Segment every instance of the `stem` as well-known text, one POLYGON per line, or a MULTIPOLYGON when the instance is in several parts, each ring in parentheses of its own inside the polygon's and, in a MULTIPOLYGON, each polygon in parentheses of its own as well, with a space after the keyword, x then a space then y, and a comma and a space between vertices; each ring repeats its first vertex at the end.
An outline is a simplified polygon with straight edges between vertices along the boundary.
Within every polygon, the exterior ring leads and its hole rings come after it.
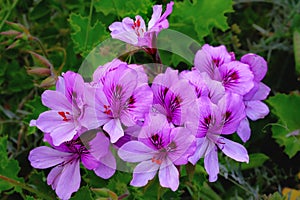
POLYGON ((34 193, 38 196, 44 199, 50 200, 53 199, 49 196, 33 188, 26 185, 26 184, 15 180, 2 175, 0 175, 0 179, 1 179, 15 186, 18 186, 32 193, 34 193))
POLYGON ((7 20, 11 13, 11 12, 14 8, 18 2, 18 0, 15 0, 12 5, 11 7, 3 19, 0 24, 0 30, 1 30, 3 26, 5 21, 7 20))
POLYGON ((47 52, 39 38, 35 37, 33 37, 33 40, 37 42, 41 49, 46 58, 48 59, 48 55, 47 52))
POLYGON ((91 25, 91 21, 93 8, 94 0, 91 0, 90 8, 89 13, 88 23, 86 29, 86 35, 84 47, 84 51, 85 49, 86 51, 87 45, 89 34, 90 29, 91 25))

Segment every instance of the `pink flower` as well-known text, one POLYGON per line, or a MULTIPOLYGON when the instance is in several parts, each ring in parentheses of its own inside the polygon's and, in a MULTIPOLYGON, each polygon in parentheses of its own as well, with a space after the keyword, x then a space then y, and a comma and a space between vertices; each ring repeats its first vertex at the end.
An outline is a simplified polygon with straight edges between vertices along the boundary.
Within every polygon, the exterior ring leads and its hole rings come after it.
POLYGON ((149 180, 153 179, 158 170, 159 181, 161 186, 170 188, 174 191, 178 189, 179 185, 179 172, 175 165, 182 165, 187 164, 188 158, 194 151, 195 144, 193 136, 188 129, 181 127, 171 128, 165 116, 157 113, 152 113, 149 117, 142 129, 138 139, 138 141, 130 141, 126 143, 119 149, 118 154, 123 161, 132 162, 140 162, 135 168, 133 172, 133 178, 131 182, 131 185, 139 187, 146 185, 149 180))
POLYGON ((97 128, 103 125, 103 129, 109 134, 111 142, 114 143, 118 141, 118 139, 125 135, 123 127, 128 127, 133 126, 144 120, 145 117, 149 112, 152 106, 153 96, 151 89, 145 79, 144 72, 136 65, 128 65, 124 62, 117 60, 115 60, 108 65, 104 65, 104 68, 100 67, 95 71, 94 80, 87 92, 90 100, 88 107, 86 108, 86 112, 90 113, 94 113, 94 115, 89 114, 89 121, 87 125, 89 129, 97 128))
POLYGON ((118 39, 122 41, 126 42, 135 46, 150 48, 153 48, 154 44, 153 43, 153 35, 157 36, 160 31, 169 27, 169 24, 167 18, 171 13, 174 2, 170 2, 167 6, 165 13, 162 14, 162 5, 157 5, 153 6, 153 13, 151 18, 148 24, 148 30, 146 27, 144 19, 139 15, 135 17, 135 21, 128 17, 124 18, 121 22, 115 22, 108 27, 111 32, 112 38, 118 39))
POLYGON ((87 130, 84 124, 84 110, 86 105, 85 92, 85 85, 81 75, 73 72, 67 71, 69 72, 64 73, 63 77, 59 77, 59 79, 56 85, 56 91, 50 90, 46 90, 42 95, 42 103, 46 106, 52 110, 41 113, 36 121, 31 122, 31 124, 37 126, 42 132, 49 133, 53 140, 54 145, 57 146, 64 142, 72 140, 75 135, 80 134, 83 130, 87 130))
POLYGON ((65 142, 58 146, 54 146, 52 139, 47 133, 45 136, 45 140, 49 142, 53 148, 46 146, 37 147, 30 152, 29 156, 29 160, 34 168, 43 169, 54 167, 47 176, 47 184, 52 186, 52 188, 56 193, 60 199, 69 199, 74 191, 75 192, 79 189, 81 180, 80 173, 80 163, 81 161, 84 167, 90 170, 94 170, 97 175, 103 178, 110 178, 115 172, 116 166, 116 162, 112 154, 109 149, 109 141, 107 137, 105 137, 103 133, 99 132, 87 132, 80 137, 71 141, 65 142), (85 138, 89 138, 92 137, 90 141, 85 138))
POLYGON ((199 99, 198 110, 196 105, 191 114, 194 119, 186 123, 186 127, 195 133, 196 137, 196 151, 189 159, 190 162, 195 165, 200 158, 204 157, 204 166, 209 176, 209 181, 213 182, 217 180, 217 176, 219 172, 218 156, 217 149, 219 148, 224 154, 237 161, 242 162, 248 162, 249 160, 247 150, 242 145, 224 138, 222 135, 226 135, 234 133, 242 120, 245 116, 245 108, 242 99, 242 97, 236 94, 228 93, 218 102, 217 106, 214 104, 206 97, 199 99))

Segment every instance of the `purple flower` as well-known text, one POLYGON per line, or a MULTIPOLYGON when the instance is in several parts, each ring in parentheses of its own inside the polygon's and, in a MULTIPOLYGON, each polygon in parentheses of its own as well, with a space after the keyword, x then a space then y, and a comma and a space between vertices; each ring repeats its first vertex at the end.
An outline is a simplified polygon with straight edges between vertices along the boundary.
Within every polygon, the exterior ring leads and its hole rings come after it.
POLYGON ((107 69, 101 71, 96 70, 96 76, 94 73, 94 81, 89 89, 88 96, 89 99, 93 99, 86 110, 89 113, 95 112, 93 116, 90 114, 89 122, 87 126, 91 129, 96 128, 103 125, 103 129, 109 134, 111 142, 114 143, 118 141, 118 139, 124 135, 123 126, 129 127, 135 125, 144 120, 145 117, 149 112, 152 106, 153 96, 152 92, 148 84, 143 82, 144 80, 141 70, 135 65, 130 68, 126 63, 118 61, 113 61, 107 69), (113 66, 112 64, 117 64, 113 66))
POLYGON ((248 64, 243 63, 235 60, 233 54, 228 53, 225 46, 213 47, 206 44, 197 52, 195 56, 194 63, 195 67, 201 72, 206 72, 212 80, 216 80, 222 82, 226 90, 227 91, 239 94, 239 95, 243 95, 250 91, 254 84, 253 81, 253 75, 248 64))
POLYGON ((267 71, 267 64, 265 60, 261 57, 255 54, 245 54, 241 59, 241 62, 248 64, 254 76, 254 87, 246 94, 245 94, 243 99, 245 104, 246 110, 246 114, 248 118, 244 118, 241 122, 237 131, 238 134, 244 143, 250 138, 251 131, 248 119, 249 118, 254 121, 263 118, 269 113, 269 107, 261 101, 266 99, 270 91, 270 88, 260 81, 263 79, 267 71))
POLYGON ((126 143, 119 149, 118 154, 123 161, 132 162, 140 162, 135 168, 133 174, 133 178, 131 182, 131 185, 140 187, 146 185, 149 180, 153 179, 158 170, 159 181, 161 186, 171 188, 174 192, 179 187, 179 173, 175 165, 183 165, 188 162, 188 158, 194 150, 194 137, 188 129, 180 127, 174 128, 170 128, 169 124, 164 115, 152 113, 149 117, 142 129, 138 141, 131 141, 126 143))
POLYGON ((188 80, 189 82, 193 87, 197 98, 208 97, 213 103, 217 104, 220 99, 225 95, 225 89, 221 82, 213 80, 204 72, 201 73, 197 70, 194 70, 190 71, 184 71, 180 73, 180 77, 181 77, 188 80))
POLYGON ((213 104, 208 98, 203 98, 199 99, 199 108, 191 110, 191 115, 194 119, 186 123, 186 127, 192 130, 196 130, 196 152, 188 159, 192 164, 196 164, 199 159, 204 157, 204 165, 206 170, 209 175, 209 181, 216 181, 219 170, 217 148, 221 149, 224 154, 239 162, 248 162, 249 158, 248 157, 247 150, 241 145, 235 142, 229 140, 221 136, 223 134, 231 134, 235 132, 242 119, 246 118, 245 117, 244 105, 241 96, 231 93, 227 93, 218 103, 218 105, 213 104))
POLYGON ((218 80, 220 79, 218 68, 219 67, 225 63, 227 63, 233 61, 232 55, 228 52, 225 46, 223 45, 217 47, 213 47, 207 44, 206 44, 202 46, 202 48, 196 53, 195 57, 194 62, 195 67, 201 72, 205 72, 209 75, 211 79, 218 80))
POLYGON ((86 101, 84 91, 84 82, 82 78, 79 74, 69 71, 65 73, 64 72, 63 77, 59 77, 58 81, 56 85, 56 91, 46 90, 42 95, 42 103, 46 106, 52 110, 41 113, 37 120, 31 123, 38 127, 42 131, 50 134, 53 140, 54 145, 58 146, 64 142, 72 140, 75 135, 81 133, 85 128, 83 114, 86 105, 86 101))
POLYGON ((162 14, 162 5, 157 5, 153 6, 153 13, 151 18, 148 24, 148 29, 146 29, 145 22, 141 16, 136 16, 134 20, 128 17, 124 18, 121 22, 115 22, 108 27, 111 32, 112 38, 115 38, 133 45, 141 47, 147 47, 151 48, 155 45, 152 44, 153 36, 158 34, 161 30, 169 27, 169 24, 167 18, 171 13, 174 2, 169 2, 167 6, 166 10, 164 14, 162 14))
POLYGON ((81 180, 80 173, 80 160, 87 169, 95 171, 97 175, 103 178, 109 178, 115 173, 115 161, 113 156, 109 150, 109 140, 105 137, 103 133, 89 132, 83 134, 81 138, 80 137, 71 141, 65 142, 58 146, 54 146, 52 139, 47 133, 44 138, 53 146, 53 148, 45 146, 37 147, 30 152, 29 157, 31 164, 34 168, 43 169, 54 167, 47 176, 47 184, 52 186, 52 189, 56 191, 56 193, 60 199, 69 199, 74 191, 75 192, 79 189, 81 180), (94 138, 91 140, 88 138, 90 137, 94 138))
POLYGON ((250 91, 254 85, 253 80, 253 75, 249 68, 249 66, 238 61, 231 61, 233 62, 226 63, 220 66, 219 69, 220 74, 222 82, 226 90, 240 95, 243 95, 250 91))
POLYGON ((187 119, 189 115, 188 111, 190 106, 192 106, 193 102, 196 100, 196 96, 191 85, 189 84, 187 80, 183 79, 179 79, 178 72, 177 70, 172 70, 171 68, 167 68, 166 73, 157 75, 154 80, 151 87, 154 95, 153 100, 153 106, 155 110, 163 114, 167 117, 168 121, 176 125, 182 125, 187 119))

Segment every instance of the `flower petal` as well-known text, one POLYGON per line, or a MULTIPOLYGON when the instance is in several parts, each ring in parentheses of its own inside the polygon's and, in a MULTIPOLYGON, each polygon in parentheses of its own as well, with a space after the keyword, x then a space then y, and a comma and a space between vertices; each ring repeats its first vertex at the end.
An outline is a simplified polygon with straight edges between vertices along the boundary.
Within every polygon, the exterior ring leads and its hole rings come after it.
POLYGON ((209 176, 209 180, 210 182, 214 182, 216 181, 218 177, 219 169, 218 156, 217 149, 216 147, 213 149, 205 156, 204 161, 204 165, 205 169, 209 176))
POLYGON ((43 93, 41 96, 42 101, 43 105, 44 105, 51 109, 61 111, 72 111, 72 105, 69 101, 65 95, 57 91, 47 90, 43 92, 43 93))
POLYGON ((171 134, 171 141, 169 145, 168 146, 169 148, 173 148, 175 146, 174 150, 170 151, 168 154, 169 159, 176 165, 182 165, 187 164, 188 160, 188 157, 193 153, 194 153, 196 147, 195 138, 187 128, 179 127, 175 128, 173 128, 171 134))
POLYGON ((244 118, 240 123, 238 129, 237 128, 237 133, 243 142, 245 142, 249 140, 251 133, 251 131, 248 119, 246 118, 244 118))
POLYGON ((196 148, 195 153, 191 156, 190 156, 188 160, 194 165, 198 162, 199 159, 206 156, 215 148, 215 144, 208 139, 206 138, 208 137, 205 137, 201 138, 196 138, 196 148))
POLYGON ((162 10, 162 6, 161 5, 157 5, 153 6, 153 13, 151 18, 148 24, 148 31, 151 32, 158 32, 169 27, 169 23, 167 19, 166 19, 172 12, 174 2, 171 2, 167 4, 166 11, 161 15, 162 10))
POLYGON ((57 185, 59 181, 61 174, 64 168, 65 167, 61 165, 57 165, 59 166, 54 167, 50 172, 47 177, 47 184, 51 186, 54 191, 57 187, 57 185))
POLYGON ((117 142, 118 139, 124 135, 124 132, 119 119, 111 119, 110 121, 106 123, 103 127, 103 131, 104 130, 108 133, 110 137, 110 141, 113 143, 117 142))
POLYGON ((220 66, 219 69, 221 75, 222 81, 222 82, 226 90, 240 95, 244 95, 250 91, 254 85, 252 72, 250 70, 248 65, 238 61, 231 61, 233 62, 226 63, 220 66))
POLYGON ((135 45, 138 43, 138 37, 134 30, 131 27, 133 26, 134 22, 133 20, 127 17, 123 19, 122 22, 116 22, 112 23, 109 27, 109 29, 111 32, 112 39, 113 38, 118 39, 127 43, 135 45))
POLYGON ((154 162, 150 161, 152 160, 148 160, 140 163, 136 166, 133 172, 133 178, 130 183, 130 185, 138 187, 145 186, 148 182, 150 180, 154 178, 159 167, 159 165, 154 162))
POLYGON ((161 186, 170 188, 172 191, 176 191, 178 189, 179 185, 179 173, 177 169, 170 159, 166 159, 162 164, 159 170, 159 178, 160 184, 161 186))
MULTIPOLYGON (((152 90, 151 89, 148 85, 144 84, 137 88, 135 90, 131 97, 129 98, 128 102, 128 106, 126 110, 127 115, 123 115, 126 116, 131 119, 125 120, 123 116, 122 114, 121 116, 121 121, 127 126, 131 126, 135 125, 136 121, 139 120, 144 120, 146 115, 148 114, 152 106, 153 96, 152 90), (134 124, 130 123, 129 123, 132 119, 135 123, 134 124), (128 124, 124 122, 129 121, 128 124)), ((121 113, 124 114, 126 114, 125 113, 121 113)))
POLYGON ((155 151, 139 141, 130 141, 125 144, 118 150, 118 154, 121 159, 128 162, 139 162, 151 159, 153 156, 155 152, 155 151))
POLYGON ((221 149, 224 154, 233 159, 240 162, 249 162, 249 157, 246 148, 240 144, 232 141, 225 138, 223 138, 224 144, 223 144, 221 149))
POLYGON ((218 106, 219 108, 224 121, 224 125, 222 129, 222 134, 230 134, 234 133, 237 129, 240 123, 240 121, 246 117, 244 104, 242 100, 242 96, 232 93, 226 93, 226 95, 218 102, 218 106))
POLYGON ((108 151, 106 155, 100 158, 100 162, 99 166, 95 169, 94 170, 95 174, 100 177, 104 179, 108 179, 109 178, 115 173, 116 169, 116 161, 113 154, 110 152, 112 151, 108 151))
POLYGON ((58 183, 57 181, 56 193, 60 199, 68 199, 71 197, 72 193, 77 191, 79 189, 81 180, 80 171, 80 161, 79 159, 75 159, 65 165, 60 175, 59 179, 58 183))
POLYGON ((252 72, 253 72, 254 76, 254 80, 258 82, 262 80, 264 77, 267 71, 267 63, 264 59, 264 58, 258 55, 251 53, 245 54, 247 55, 242 56, 241 61, 242 62, 249 65, 252 72))
POLYGON ((38 147, 30 151, 29 158, 28 158, 34 168, 43 169, 51 167, 59 164, 64 162, 65 161, 70 159, 70 156, 71 158, 73 154, 71 153, 59 151, 55 149, 45 146, 40 146, 42 147, 38 147))
POLYGON ((245 102, 246 108, 246 113, 249 118, 254 121, 265 117, 269 113, 269 109, 267 105, 262 102, 257 100, 258 101, 247 101, 245 102))
POLYGON ((266 85, 264 83, 260 82, 258 85, 258 89, 256 93, 255 93, 251 99, 252 100, 262 100, 266 99, 269 94, 271 89, 266 85))

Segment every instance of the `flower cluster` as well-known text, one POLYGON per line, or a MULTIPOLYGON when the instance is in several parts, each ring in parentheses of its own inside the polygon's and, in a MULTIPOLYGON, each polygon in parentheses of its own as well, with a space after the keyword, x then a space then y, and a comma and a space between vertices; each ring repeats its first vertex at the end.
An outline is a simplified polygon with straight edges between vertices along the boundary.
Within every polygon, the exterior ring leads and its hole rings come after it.
MULTIPOLYGON (((247 150, 240 144, 225 138, 236 132, 244 143, 250 138, 250 128, 248 119, 255 120, 262 118, 268 114, 268 107, 262 102, 271 90, 261 82, 267 71, 267 64, 263 58, 254 54, 246 54, 239 60, 223 46, 215 47, 205 44, 195 55, 193 68, 182 72, 169 68, 163 73, 158 74, 150 85, 143 65, 129 64, 117 59, 97 68, 94 73, 91 81, 84 81, 80 74, 68 71, 59 78, 56 84, 56 90, 46 90, 42 95, 42 103, 51 110, 39 114, 38 119, 31 121, 31 125, 37 127, 45 133, 44 139, 51 147, 47 146, 37 147, 30 152, 29 159, 33 167, 40 169, 54 167, 48 175, 47 182, 61 199, 69 199, 73 193, 79 189, 81 180, 80 173, 80 161, 87 170, 92 170, 100 177, 106 179, 111 177, 117 168, 116 159, 112 153, 112 149, 116 150, 119 158, 127 162, 137 163, 133 171, 133 177, 130 184, 137 187, 144 186, 158 173, 160 185, 169 188, 174 191, 179 188, 179 167, 189 162, 195 165, 200 158, 204 158, 204 166, 209 176, 209 181, 216 181, 219 172, 218 155, 218 148, 226 155, 239 162, 249 162, 247 150)), ((167 17, 172 11, 173 1, 167 5, 166 13, 161 14, 163 8, 159 5, 153 6, 153 14, 146 31, 144 20, 138 15, 134 21, 127 17, 121 22, 115 22, 110 27, 112 37, 140 47, 152 56, 156 52, 154 39, 161 30, 168 27, 167 17)))

